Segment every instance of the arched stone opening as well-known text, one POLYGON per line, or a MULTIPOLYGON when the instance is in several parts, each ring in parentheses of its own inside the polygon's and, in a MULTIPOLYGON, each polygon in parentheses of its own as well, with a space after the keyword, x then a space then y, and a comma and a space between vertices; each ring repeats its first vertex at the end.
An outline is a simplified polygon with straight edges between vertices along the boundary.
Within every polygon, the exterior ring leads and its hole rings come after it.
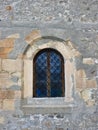
POLYGON ((29 46, 27 50, 25 51, 24 58, 24 84, 23 95, 24 99, 27 99, 27 104, 31 104, 35 105, 33 107, 37 105, 41 105, 42 107, 48 104, 51 108, 53 104, 56 107, 58 104, 60 108, 63 104, 64 105, 66 106, 66 103, 72 103, 74 101, 73 96, 73 90, 75 87, 75 69, 74 60, 75 56, 80 55, 80 53, 74 48, 73 44, 69 41, 58 41, 51 39, 46 40, 44 39, 39 39, 39 37, 36 41, 36 42, 32 40, 32 42, 29 46), (52 97, 48 98, 48 97, 36 99, 33 94, 34 86, 33 82, 34 76, 33 74, 34 70, 34 65, 33 60, 37 53, 42 50, 45 49, 47 49, 50 48, 58 51, 62 56, 64 60, 64 77, 65 83, 64 81, 65 91, 65 96, 63 97, 52 97), (61 103, 61 106, 60 105, 61 103))

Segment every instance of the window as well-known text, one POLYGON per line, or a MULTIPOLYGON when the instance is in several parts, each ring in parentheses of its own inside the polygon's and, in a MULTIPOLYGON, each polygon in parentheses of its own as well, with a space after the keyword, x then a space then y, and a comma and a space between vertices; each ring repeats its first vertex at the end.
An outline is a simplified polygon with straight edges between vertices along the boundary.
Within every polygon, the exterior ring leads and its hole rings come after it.
POLYGON ((62 55, 57 51, 53 49, 47 48, 49 49, 44 49, 38 52, 35 57, 33 61, 34 65, 33 64, 33 68, 34 66, 33 71, 34 69, 33 74, 33 86, 34 84, 33 92, 33 96, 36 97, 64 97, 65 92, 64 79, 64 61, 62 55))

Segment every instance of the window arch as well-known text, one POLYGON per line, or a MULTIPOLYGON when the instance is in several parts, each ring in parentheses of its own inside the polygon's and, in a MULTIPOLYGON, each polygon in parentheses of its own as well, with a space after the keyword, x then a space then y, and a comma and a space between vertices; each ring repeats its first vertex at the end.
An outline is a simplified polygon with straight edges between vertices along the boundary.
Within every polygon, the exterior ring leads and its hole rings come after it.
POLYGON ((64 60, 62 56, 57 50, 49 48, 45 49, 43 49, 36 54, 33 61, 33 71, 34 69, 33 74, 33 96, 36 97, 63 97, 65 96, 64 73, 64 60))

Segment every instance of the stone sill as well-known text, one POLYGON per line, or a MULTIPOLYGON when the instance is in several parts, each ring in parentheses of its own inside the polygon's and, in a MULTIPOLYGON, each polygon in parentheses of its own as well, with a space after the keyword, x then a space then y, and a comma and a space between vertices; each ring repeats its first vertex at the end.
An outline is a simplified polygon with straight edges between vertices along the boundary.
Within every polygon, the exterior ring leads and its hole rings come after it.
POLYGON ((56 104, 60 105, 64 104, 63 105, 65 104, 66 105, 70 103, 74 104, 73 103, 73 99, 69 98, 71 99, 67 99, 64 97, 56 97, 52 98, 27 98, 26 100, 27 104, 38 105, 43 105, 41 104, 46 105, 58 105, 56 104))
POLYGON ((27 99, 27 101, 24 105, 23 103, 22 109, 24 113, 24 114, 28 115, 26 114, 46 114, 61 113, 72 113, 72 112, 75 107, 77 107, 75 103, 73 102, 65 102, 65 98, 34 98, 30 99, 27 99))

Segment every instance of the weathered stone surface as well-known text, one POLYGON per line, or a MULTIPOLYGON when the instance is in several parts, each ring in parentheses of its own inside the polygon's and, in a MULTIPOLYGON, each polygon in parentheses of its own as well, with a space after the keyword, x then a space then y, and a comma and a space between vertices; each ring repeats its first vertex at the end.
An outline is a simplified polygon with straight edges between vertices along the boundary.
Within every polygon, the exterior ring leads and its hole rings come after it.
POLYGON ((77 78, 86 78, 85 70, 81 69, 81 70, 76 71, 76 74, 77 78))
POLYGON ((84 64, 94 64, 94 60, 91 58, 84 58, 83 61, 84 64))
POLYGON ((16 34, 9 35, 7 38, 11 39, 15 39, 20 38, 20 36, 17 32, 16 34))
POLYGON ((12 48, 0 48, 0 58, 7 58, 9 53, 12 51, 12 48))
POLYGON ((1 72, 0 75, 0 89, 6 89, 13 85, 18 84, 10 80, 10 74, 7 72, 1 72))
POLYGON ((13 38, 7 38, 3 40, 0 40, 0 58, 7 58, 8 54, 10 53, 14 46, 14 43, 15 39, 13 38))
POLYGON ((75 73, 76 77, 76 87, 81 89, 86 88, 96 88, 97 87, 97 83, 96 79, 87 79, 86 75, 84 70, 80 70, 76 71, 76 75, 75 73))
POLYGON ((13 91, 9 91, 3 90, 5 91, 0 91, 0 99, 13 99, 14 97, 14 92, 13 91))
POLYGON ((7 38, 3 40, 0 40, 0 48, 4 48, 2 47, 7 48, 13 48, 14 47, 14 43, 15 39, 13 38, 7 38))
POLYGON ((17 99, 21 97, 21 91, 17 91, 16 89, 16 91, 10 90, 1 90, 0 93, 0 99, 17 99))
POLYGON ((2 69, 2 59, 0 57, 0 72, 2 69))
POLYGON ((3 100, 3 110, 15 110, 15 100, 13 99, 7 99, 3 100))
POLYGON ((82 70, 79 70, 75 72, 76 80, 76 88, 80 88, 81 89, 85 88, 85 82, 86 78, 85 80, 86 76, 85 71, 81 69, 82 70))
POLYGON ((20 90, 22 88, 20 86, 13 84, 15 85, 10 86, 9 89, 12 90, 20 90))
POLYGON ((0 99, 0 111, 3 107, 3 101, 4 100, 0 99))
POLYGON ((17 83, 19 79, 17 76, 12 76, 11 79, 13 82, 17 83))
POLYGON ((2 62, 2 70, 10 72, 13 72, 22 71, 22 64, 23 66, 22 61, 23 60, 19 59, 15 60, 7 59, 3 59, 2 62))
POLYGON ((86 88, 96 88, 97 87, 97 83, 96 79, 92 79, 90 80, 86 80, 86 88))
POLYGON ((73 57, 79 57, 81 54, 76 48, 74 44, 71 42, 69 41, 71 40, 67 41, 66 41, 65 45, 69 47, 66 49, 70 50, 71 50, 71 51, 70 55, 73 55, 73 57), (71 54, 71 53, 72 53, 73 54, 71 54))
MULTIPOLYGON (((98 0, 81 0, 83 1, 75 0, 33 0, 33 2, 30 0, 0 0, 0 56, 3 60, 0 59, 0 63, 2 62, 2 65, 0 64, 0 95, 1 93, 0 101, 0 115, 1 119, 0 130, 44 130, 42 129, 48 130, 53 128, 53 130, 90 130, 98 130, 98 94, 93 95, 91 89, 97 93, 98 79, 98 23, 98 0), (72 91, 69 90, 69 86, 68 87, 67 91, 70 91, 69 97, 72 93, 73 101, 77 107, 74 108, 72 103, 72 108, 69 113, 63 113, 64 116, 62 118, 58 118, 55 114, 51 116, 45 115, 40 113, 40 115, 30 115, 21 117, 20 112, 17 116, 10 111, 6 110, 14 110, 17 114, 22 104, 20 99, 23 94, 24 89, 25 89, 25 97, 27 98, 32 95, 33 78, 28 77, 33 74, 32 64, 33 58, 33 54, 35 55, 37 51, 33 53, 34 48, 39 47, 38 50, 42 49, 41 43, 44 43, 43 48, 50 48, 56 46, 55 49, 62 50, 60 54, 66 54, 65 63, 68 58, 70 62, 75 59, 71 57, 76 57, 76 60, 73 62, 76 64, 76 68, 69 64, 65 70, 69 74, 65 76, 65 84, 71 85, 72 91), (23 72, 21 72, 23 64, 21 68, 21 63, 17 61, 17 57, 23 58, 27 58, 26 68, 30 67, 29 72, 25 70, 25 78, 23 72), (29 46, 33 45, 31 51, 26 53, 28 53, 27 57, 24 57, 25 51, 28 51, 29 46), (56 43, 54 46, 53 42, 52 42, 47 45, 45 44, 44 40, 48 42, 50 41, 55 41, 56 43), (24 79, 29 81, 25 83, 26 89, 24 88, 24 79), (17 101, 9 98, 11 97, 19 100, 17 101), (42 38, 44 41, 40 42, 39 38, 42 38), (57 41, 63 42, 63 46, 61 46, 61 42, 57 43, 57 41), (30 60, 30 65, 28 65, 28 60, 30 60), (39 39, 39 43, 35 42, 39 39), (12 58, 10 59, 6 59, 7 57, 12 58), (6 91, 3 94, 4 89, 6 91), (11 59, 14 59, 13 62, 11 59), (68 82, 66 82, 67 78, 68 82), (70 72, 73 71, 73 73, 70 72), (44 120, 44 126, 43 122, 44 120)), ((68 105, 68 101, 64 103, 68 105)), ((41 110, 38 108, 39 112, 41 110)), ((34 112, 37 110, 35 108, 34 112)))
POLYGON ((0 124, 4 124, 5 120, 4 117, 0 117, 0 124))
POLYGON ((6 10, 10 11, 11 9, 12 11, 12 7, 10 6, 6 6, 6 10))
POLYGON ((41 38, 40 30, 35 30, 31 32, 25 39, 28 44, 31 44, 35 41, 33 40, 38 40, 36 39, 41 38))

